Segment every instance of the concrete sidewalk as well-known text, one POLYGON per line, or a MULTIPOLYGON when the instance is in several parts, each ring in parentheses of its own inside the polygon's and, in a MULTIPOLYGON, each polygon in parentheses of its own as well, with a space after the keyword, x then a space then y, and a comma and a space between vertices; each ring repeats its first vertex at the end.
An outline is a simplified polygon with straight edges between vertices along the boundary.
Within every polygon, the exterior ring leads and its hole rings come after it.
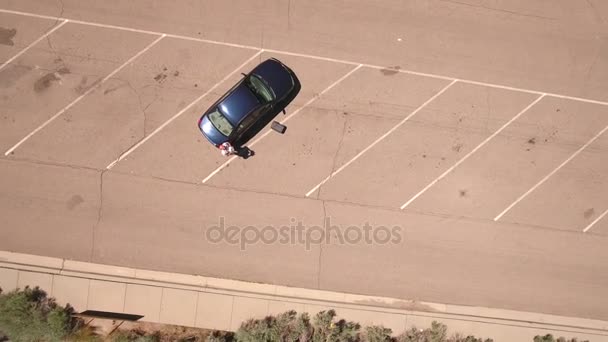
POLYGON ((363 325, 380 324, 392 329, 395 335, 412 327, 427 328, 434 319, 447 325, 450 333, 472 334, 478 337, 491 338, 496 342, 532 342, 534 336, 550 333, 557 337, 576 338, 593 342, 608 341, 608 322, 595 320, 495 309, 409 301, 401 299, 376 297, 244 282, 190 275, 176 274, 112 266, 0 251, 0 286, 5 293, 17 287, 38 286, 62 304, 70 303, 77 311, 96 310, 143 315, 142 321, 233 331, 246 319, 259 318, 293 309, 299 312, 307 312, 312 315, 321 310, 335 309, 340 318, 356 321, 363 325))

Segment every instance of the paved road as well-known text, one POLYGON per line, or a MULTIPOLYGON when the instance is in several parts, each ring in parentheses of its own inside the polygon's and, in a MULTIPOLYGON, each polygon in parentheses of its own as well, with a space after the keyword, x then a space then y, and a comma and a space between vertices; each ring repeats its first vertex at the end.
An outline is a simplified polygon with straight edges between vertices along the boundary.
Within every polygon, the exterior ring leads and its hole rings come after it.
MULTIPOLYGON (((140 0, 117 6, 90 1, 1 1, 0 37, 0 146, 5 153, 0 160, 0 249, 118 265, 402 298, 607 319, 608 275, 606 244, 608 235, 608 65, 606 45, 608 6, 602 2, 398 1, 333 3, 314 1, 167 2, 140 0), (200 113, 244 73, 266 57, 277 57, 295 69, 304 87, 286 114, 287 134, 267 131, 251 147, 257 154, 248 160, 226 159, 210 147, 195 127, 200 113), (240 229, 242 241, 268 225, 264 236, 247 245, 212 242, 220 223, 240 229), (329 241, 318 242, 319 226, 333 226, 329 241)), ((235 241, 239 234, 224 236, 235 241)))

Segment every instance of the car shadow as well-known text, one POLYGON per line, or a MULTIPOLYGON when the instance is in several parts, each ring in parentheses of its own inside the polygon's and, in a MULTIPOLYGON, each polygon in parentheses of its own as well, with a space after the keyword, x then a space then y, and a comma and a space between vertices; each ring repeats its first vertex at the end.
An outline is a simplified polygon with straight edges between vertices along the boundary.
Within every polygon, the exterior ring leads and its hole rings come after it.
POLYGON ((291 95, 280 102, 278 102, 275 108, 262 117, 255 123, 252 126, 242 137, 234 142, 234 146, 239 150, 245 148, 244 146, 253 138, 258 134, 274 120, 275 120, 278 115, 283 112, 286 108, 295 98, 299 93, 301 89, 301 85, 298 79, 295 88, 291 95))
POLYGON ((247 159, 253 156, 254 156, 255 152, 246 146, 244 147, 241 146, 236 148, 236 155, 244 159, 247 159))

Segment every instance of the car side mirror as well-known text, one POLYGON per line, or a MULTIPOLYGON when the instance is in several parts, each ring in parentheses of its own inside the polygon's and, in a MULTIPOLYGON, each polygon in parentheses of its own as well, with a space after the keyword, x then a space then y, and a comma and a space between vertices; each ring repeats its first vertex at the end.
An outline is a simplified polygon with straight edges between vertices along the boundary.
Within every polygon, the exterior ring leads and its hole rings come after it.
POLYGON ((244 77, 248 76, 244 73, 241 73, 244 77))

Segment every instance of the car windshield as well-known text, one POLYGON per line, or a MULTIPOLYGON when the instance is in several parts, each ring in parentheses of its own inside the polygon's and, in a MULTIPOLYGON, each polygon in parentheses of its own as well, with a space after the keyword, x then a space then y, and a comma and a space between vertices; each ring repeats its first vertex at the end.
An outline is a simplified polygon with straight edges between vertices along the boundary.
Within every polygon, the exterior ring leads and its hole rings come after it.
POLYGON ((223 114, 217 109, 216 110, 208 115, 209 119, 216 129, 222 133, 224 135, 228 137, 232 132, 234 128, 233 126, 223 114))
POLYGON ((255 95, 259 98, 262 103, 266 103, 274 100, 274 95, 272 91, 263 79, 253 73, 251 76, 247 78, 247 85, 255 95))

